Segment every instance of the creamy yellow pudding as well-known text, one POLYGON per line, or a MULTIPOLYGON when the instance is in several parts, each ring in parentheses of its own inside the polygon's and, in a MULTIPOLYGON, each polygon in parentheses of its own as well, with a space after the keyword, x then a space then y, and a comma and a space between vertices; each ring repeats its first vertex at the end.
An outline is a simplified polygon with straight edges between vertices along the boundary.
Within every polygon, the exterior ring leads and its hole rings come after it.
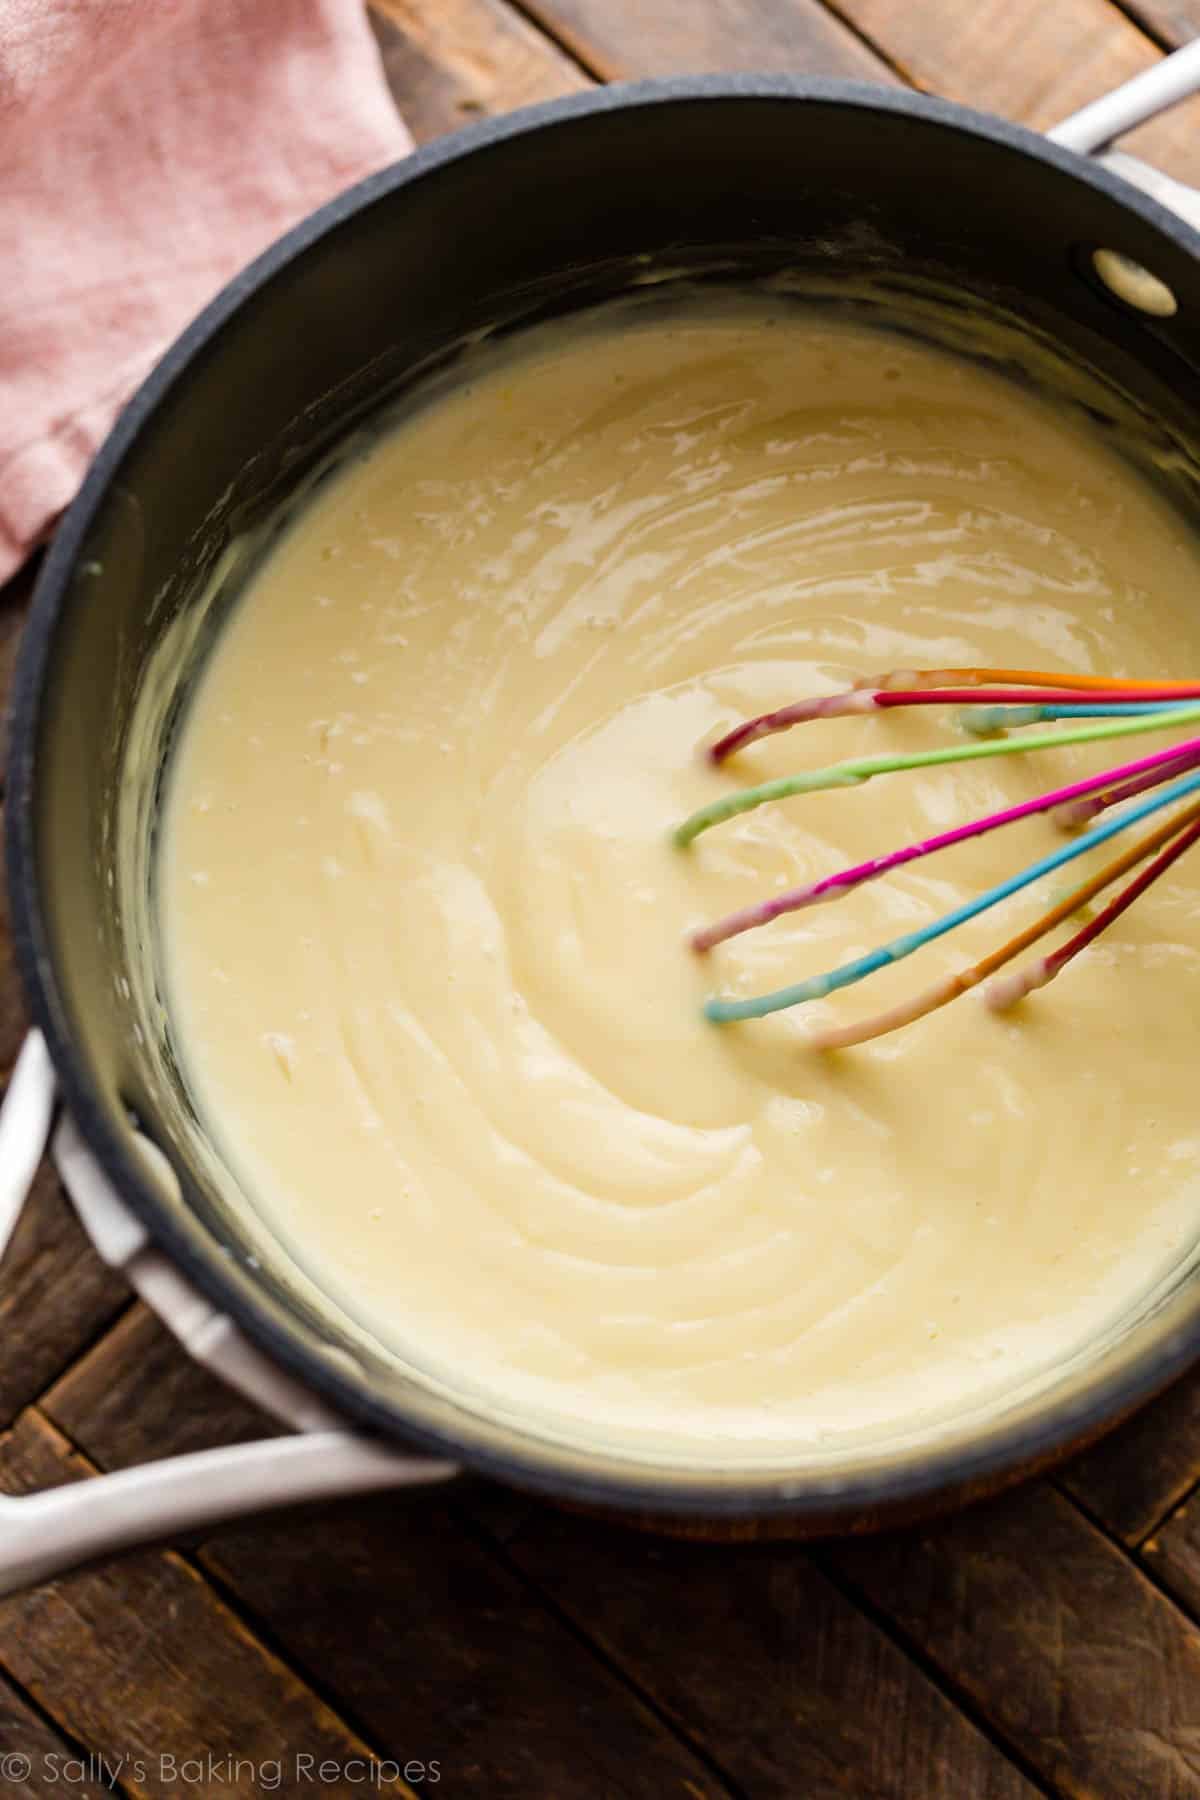
POLYGON ((536 331, 413 411, 319 490, 250 583, 206 664, 175 755, 159 876, 161 931, 175 1034, 195 1102, 252 1202, 301 1265, 385 1346, 432 1378, 561 1436, 679 1460, 778 1462, 932 1428, 1041 1380, 1146 1298, 1200 1229, 1200 1121, 1194 1071, 1200 1021, 1200 856, 1187 858, 1046 992, 1000 1016, 971 995, 894 1037, 834 1055, 804 1048, 812 1024, 871 1012, 980 954, 1048 903, 1044 887, 855 991, 757 1023, 714 1027, 700 1013, 705 995, 776 989, 913 927, 1061 841, 1047 820, 1027 822, 695 957, 686 933, 722 912, 1171 740, 903 774, 758 810, 676 850, 671 827, 730 786, 868 751, 951 741, 962 729, 945 711, 826 721, 759 744, 719 771, 702 751, 738 719, 883 669, 985 663, 1178 678, 1200 672, 1200 554, 1178 517, 1075 417, 966 360, 783 302, 749 300, 536 331))

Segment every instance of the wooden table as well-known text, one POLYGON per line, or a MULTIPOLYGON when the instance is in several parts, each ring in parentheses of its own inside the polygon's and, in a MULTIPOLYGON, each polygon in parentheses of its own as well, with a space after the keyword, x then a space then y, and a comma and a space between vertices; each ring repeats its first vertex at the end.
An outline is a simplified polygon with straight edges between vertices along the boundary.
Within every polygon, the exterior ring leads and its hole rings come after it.
MULTIPOLYGON (((0 1795, 441 1794, 561 1800, 779 1795, 784 1800, 1010 1800, 1038 1794, 1165 1800, 1200 1790, 1200 1374, 1062 1472, 929 1528, 813 1547, 711 1547, 660 1541, 576 1518, 482 1484, 410 1499, 360 1499, 224 1529, 184 1548, 145 1551, 0 1603, 0 1795)), ((711 68, 773 68, 913 84, 1045 127, 1200 29, 1198 0, 835 0, 674 0, 388 0, 375 14, 389 78, 414 133, 428 139, 469 119, 611 78, 711 68)), ((270 1430, 269 1424, 195 1368, 90 1249, 53 1173, 46 1166, 0 1277, 0 1486, 15 1492, 270 1430)), ((1197 103, 1139 131, 1128 143, 1178 176, 1200 181, 1197 103)), ((11 1067, 24 1023, 6 938, 0 938, 0 1067, 11 1067)), ((29 584, 15 583, 0 601, 0 668, 7 674, 29 584)))

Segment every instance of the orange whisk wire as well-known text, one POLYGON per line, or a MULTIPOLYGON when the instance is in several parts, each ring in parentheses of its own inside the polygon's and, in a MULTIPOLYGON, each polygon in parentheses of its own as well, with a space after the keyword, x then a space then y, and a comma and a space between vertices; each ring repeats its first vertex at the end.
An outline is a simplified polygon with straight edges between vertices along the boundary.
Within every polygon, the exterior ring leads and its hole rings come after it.
POLYGON ((1035 686, 1061 690, 1098 691, 1122 690, 1189 694, 1195 691, 1197 683, 1156 680, 1135 680, 1122 677, 1073 674, 1056 671, 983 667, 891 671, 881 676, 863 677, 853 683, 854 689, 933 688, 947 686, 1008 685, 1035 686))

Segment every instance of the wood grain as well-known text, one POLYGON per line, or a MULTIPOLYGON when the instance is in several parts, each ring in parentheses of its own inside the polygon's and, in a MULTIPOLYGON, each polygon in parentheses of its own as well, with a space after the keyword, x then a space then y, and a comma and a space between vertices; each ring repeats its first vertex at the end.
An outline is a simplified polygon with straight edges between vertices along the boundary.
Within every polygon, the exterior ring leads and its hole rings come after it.
MULTIPOLYGON (((353 1694, 356 1716, 379 1742, 437 1743, 467 1793, 509 1800, 545 1795, 556 1800, 593 1800, 604 1794, 627 1800, 705 1800, 730 1794, 729 1785, 677 1740, 499 1559, 473 1544, 450 1509, 426 1499, 414 1504, 385 1496, 329 1506, 310 1518, 303 1532, 256 1523, 223 1531, 201 1553, 202 1564, 233 1589, 252 1615, 268 1621, 273 1637, 302 1671, 335 1670, 340 1692, 353 1694)), ((592 1581, 606 1588, 613 1575, 594 1566, 592 1581)))
POLYGON ((462 125, 479 115, 501 112, 566 93, 587 85, 586 77, 573 61, 500 0, 441 0, 433 7, 425 0, 372 0, 371 16, 389 85, 408 127, 420 142, 462 125))
POLYGON ((98 1800, 111 1796, 113 1789, 104 1769, 88 1761, 92 1752, 56 1733, 4 1678, 0 1678, 0 1766, 5 1800, 42 1800, 57 1788, 67 1792, 73 1800, 98 1800), (15 1757, 25 1760, 29 1767, 23 1772, 21 1763, 10 1760, 15 1757), (97 1768, 97 1779, 92 1779, 91 1768, 97 1768))
POLYGON ((1200 33, 1200 0, 1122 0, 1123 10, 1165 45, 1180 46, 1200 33))
POLYGON ((831 1547, 825 1554, 842 1579, 889 1618, 958 1691, 966 1694, 1004 1741, 1017 1746, 1059 1793, 1081 1800, 1183 1800, 1200 1794, 1200 1634, 1133 1564, 1048 1485, 1041 1482, 926 1529, 831 1547))
POLYGON ((641 0, 528 0, 527 11, 570 47, 585 65, 604 79, 723 70, 764 70, 800 74, 821 74, 861 80, 895 80, 884 56, 872 50, 817 0, 658 0, 650 7, 641 0))
MULTIPOLYGON (((872 42, 883 46, 914 85, 1044 130, 1154 62, 1161 53, 1148 37, 1106 0, 976 0, 967 8, 958 0, 922 0, 920 5, 899 4, 896 0, 836 0, 836 9, 872 42)), ((1122 140, 1123 147, 1148 158, 1182 179, 1200 179, 1200 101, 1192 100, 1122 140)))
MULTIPOLYGON (((191 1790, 218 1797, 257 1791, 246 1771, 278 1761, 286 1770, 298 1752, 344 1766, 372 1752, 261 1643, 257 1642, 198 1572, 175 1553, 151 1549, 0 1601, 0 1660, 49 1717, 107 1759, 131 1758, 121 1778, 126 1793, 175 1799, 189 1788, 163 1759, 214 1759, 217 1773, 191 1790)), ((28 1410, 0 1446, 0 1488, 16 1494, 87 1477, 88 1467, 45 1419, 28 1410)), ((361 1799, 363 1784, 348 1778, 324 1785, 322 1793, 361 1799)), ((412 1791, 402 1781, 388 1780, 377 1791, 410 1797, 412 1791)), ((282 1792, 300 1791, 300 1783, 284 1783, 282 1792)), ((425 1756, 437 1755, 431 1739, 425 1756)))
POLYGON ((9 1426, 19 1410, 33 1400, 129 1301, 129 1290, 123 1278, 107 1268, 93 1250, 49 1162, 43 1162, 0 1270, 0 1337, 5 1349, 0 1361, 0 1426, 9 1426))
POLYGON ((1200 1373, 1189 1374, 1121 1427, 1067 1465, 1058 1478, 1058 1485, 1081 1502, 1108 1530, 1136 1546, 1200 1480, 1200 1373))
POLYGON ((510 1542, 510 1554, 550 1598, 602 1644, 688 1733, 714 1748, 743 1790, 759 1800, 823 1800, 860 1795, 879 1800, 998 1800, 1035 1791, 899 1650, 843 1597, 800 1547, 723 1546, 661 1541, 582 1519, 533 1510, 510 1542))
POLYGON ((163 1456, 183 1454, 221 1444, 245 1442, 280 1433, 279 1424, 187 1357, 171 1334, 140 1301, 43 1398, 40 1409, 97 1464, 109 1468, 126 1467, 163 1456))
POLYGON ((1187 1501, 1179 1506, 1143 1546, 1145 1560, 1156 1576, 1196 1618, 1200 1619, 1200 1497, 1193 1493, 1187 1501))

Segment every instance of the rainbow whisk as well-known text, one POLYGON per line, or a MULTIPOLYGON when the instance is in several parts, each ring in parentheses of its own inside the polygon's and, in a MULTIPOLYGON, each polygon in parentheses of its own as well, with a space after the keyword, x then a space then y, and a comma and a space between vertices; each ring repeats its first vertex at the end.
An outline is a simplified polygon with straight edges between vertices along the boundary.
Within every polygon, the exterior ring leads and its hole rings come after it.
POLYGON ((1151 682, 1013 669, 964 668, 894 672, 860 682, 846 692, 802 701, 745 722, 726 734, 708 753, 717 765, 754 742, 808 721, 915 706, 955 704, 966 732, 961 743, 919 752, 858 758, 736 790, 691 815, 675 830, 675 842, 685 848, 706 831, 768 802, 825 789, 858 785, 885 774, 1192 727, 1197 734, 1175 744, 746 907, 696 932, 691 945, 700 953, 794 911, 837 898, 902 866, 1027 817, 1048 813, 1066 828, 1080 828, 1066 842, 1010 877, 925 925, 854 959, 779 990, 748 998, 711 997, 704 1010, 715 1023, 757 1019, 855 985, 1138 825, 1155 821, 1058 903, 987 957, 917 993, 911 1000, 850 1025, 825 1028, 809 1040, 813 1048, 836 1049, 878 1037, 925 1016, 986 979, 988 1004, 1000 1010, 1052 980, 1200 839, 1200 683, 1151 682), (1001 976, 998 971, 1126 875, 1130 877, 1084 925, 1056 948, 1001 976))

